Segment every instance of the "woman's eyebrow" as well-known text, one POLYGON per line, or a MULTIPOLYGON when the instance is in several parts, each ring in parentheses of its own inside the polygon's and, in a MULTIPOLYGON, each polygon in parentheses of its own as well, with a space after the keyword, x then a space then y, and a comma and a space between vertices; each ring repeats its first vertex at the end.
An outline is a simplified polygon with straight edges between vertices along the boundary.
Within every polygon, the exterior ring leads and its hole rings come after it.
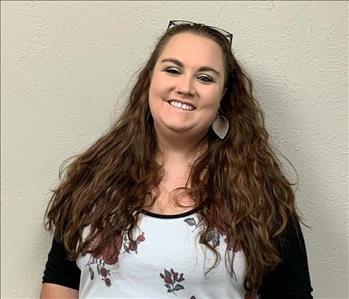
MULTIPOLYGON (((175 58, 166 58, 161 60, 161 63, 167 62, 171 62, 179 66, 179 67, 183 67, 184 66, 182 62, 175 58)), ((220 73, 218 71, 211 67, 207 66, 203 66, 199 68, 198 71, 211 71, 217 74, 217 76, 220 76, 220 73)))

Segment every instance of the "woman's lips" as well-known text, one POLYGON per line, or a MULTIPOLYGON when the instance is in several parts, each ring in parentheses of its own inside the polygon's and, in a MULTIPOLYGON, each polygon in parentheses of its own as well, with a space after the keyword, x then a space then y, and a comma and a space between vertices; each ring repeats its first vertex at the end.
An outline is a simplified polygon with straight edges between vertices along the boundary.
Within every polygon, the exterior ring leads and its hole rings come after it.
POLYGON ((192 112, 195 110, 195 106, 193 110, 188 110, 177 107, 170 104, 170 101, 166 102, 170 105, 169 106, 177 110, 185 112, 192 112))

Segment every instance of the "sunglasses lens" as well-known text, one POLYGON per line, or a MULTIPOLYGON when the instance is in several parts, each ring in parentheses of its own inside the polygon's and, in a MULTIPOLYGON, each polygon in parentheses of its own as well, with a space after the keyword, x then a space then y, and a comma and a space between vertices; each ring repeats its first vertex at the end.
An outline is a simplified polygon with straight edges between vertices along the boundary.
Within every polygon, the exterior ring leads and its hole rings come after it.
MULTIPOLYGON (((168 28, 167 30, 174 26, 187 25, 191 25, 198 24, 190 21, 178 20, 171 20, 169 23, 168 28)), ((231 46, 232 40, 232 34, 220 28, 215 27, 211 26, 207 26, 217 31, 225 37, 228 41, 231 46)))
POLYGON ((172 21, 172 25, 174 26, 187 25, 192 25, 195 23, 188 21, 184 21, 178 20, 176 21, 172 21))

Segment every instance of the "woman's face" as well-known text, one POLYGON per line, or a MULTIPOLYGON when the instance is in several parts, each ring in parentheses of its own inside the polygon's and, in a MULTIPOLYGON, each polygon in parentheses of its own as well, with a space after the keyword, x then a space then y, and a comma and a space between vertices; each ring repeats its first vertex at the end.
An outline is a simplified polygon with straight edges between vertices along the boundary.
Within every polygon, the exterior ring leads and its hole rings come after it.
POLYGON ((157 132, 160 130, 166 134, 172 136, 186 133, 186 136, 201 136, 205 135, 215 118, 220 105, 220 101, 223 96, 224 80, 224 73, 223 54, 218 44, 207 38, 186 32, 175 35, 169 41, 165 47, 155 65, 152 76, 149 91, 149 105, 154 121, 154 125, 157 132), (180 104, 187 104, 187 106, 180 107, 180 104))

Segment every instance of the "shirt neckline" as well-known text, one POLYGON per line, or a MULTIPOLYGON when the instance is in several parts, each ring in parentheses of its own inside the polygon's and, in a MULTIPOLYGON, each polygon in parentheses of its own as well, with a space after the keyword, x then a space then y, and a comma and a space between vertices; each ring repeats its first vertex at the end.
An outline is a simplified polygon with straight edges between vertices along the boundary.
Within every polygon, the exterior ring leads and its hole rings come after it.
POLYGON ((181 213, 177 214, 169 214, 171 215, 164 214, 160 214, 151 212, 144 209, 141 210, 141 213, 148 216, 156 218, 167 219, 172 219, 185 217, 193 214, 200 210, 200 207, 196 207, 186 212, 181 213))

